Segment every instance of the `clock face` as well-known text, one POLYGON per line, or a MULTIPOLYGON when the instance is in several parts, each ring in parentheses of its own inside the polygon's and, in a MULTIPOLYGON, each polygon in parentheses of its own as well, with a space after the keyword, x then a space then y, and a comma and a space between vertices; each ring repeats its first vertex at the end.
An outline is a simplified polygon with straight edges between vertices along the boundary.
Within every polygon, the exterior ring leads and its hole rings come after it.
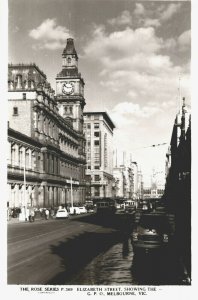
POLYGON ((67 82, 63 84, 62 88, 62 92, 65 94, 71 94, 73 91, 74 90, 73 85, 72 83, 67 82))

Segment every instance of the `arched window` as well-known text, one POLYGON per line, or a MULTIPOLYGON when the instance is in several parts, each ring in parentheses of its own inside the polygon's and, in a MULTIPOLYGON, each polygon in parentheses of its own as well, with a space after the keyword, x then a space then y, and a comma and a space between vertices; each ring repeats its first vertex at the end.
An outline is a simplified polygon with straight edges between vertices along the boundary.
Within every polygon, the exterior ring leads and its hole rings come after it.
POLYGON ((16 76, 17 83, 16 88, 18 89, 22 89, 22 74, 21 76, 20 74, 16 76))

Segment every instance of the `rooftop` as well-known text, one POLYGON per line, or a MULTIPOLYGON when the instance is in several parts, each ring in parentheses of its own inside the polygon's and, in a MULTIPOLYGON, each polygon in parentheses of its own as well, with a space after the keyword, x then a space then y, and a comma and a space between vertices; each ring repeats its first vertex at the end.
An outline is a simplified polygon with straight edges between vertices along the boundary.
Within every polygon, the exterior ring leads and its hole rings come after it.
POLYGON ((103 117, 110 126, 112 129, 112 131, 115 127, 114 123, 113 122, 109 116, 107 112, 84 112, 83 114, 84 116, 89 115, 102 115, 103 117))

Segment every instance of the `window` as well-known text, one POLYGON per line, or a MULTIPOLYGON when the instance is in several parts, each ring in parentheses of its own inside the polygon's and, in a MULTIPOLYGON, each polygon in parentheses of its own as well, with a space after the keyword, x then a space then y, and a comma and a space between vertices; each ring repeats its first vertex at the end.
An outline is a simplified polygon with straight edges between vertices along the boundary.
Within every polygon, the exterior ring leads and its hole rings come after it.
POLYGON ((99 141, 97 139, 95 142, 94 140, 94 145, 97 146, 99 146, 99 141))
POLYGON ((18 115, 18 107, 13 107, 13 115, 18 115))
POLYGON ((100 125, 99 123, 94 123, 94 129, 99 129, 100 125))
POLYGON ((96 164, 100 164, 100 153, 94 153, 94 163, 96 164))
POLYGON ((96 196, 100 196, 100 188, 99 187, 95 187, 94 195, 96 196))
POLYGON ((71 58, 69 56, 67 60, 68 64, 71 64, 71 58))
POLYGON ((23 100, 26 100, 26 93, 23 93, 23 100))
POLYGON ((94 132, 94 137, 99 137, 99 132, 94 132))
POLYGON ((99 120, 99 115, 95 115, 94 118, 94 120, 99 120))
POLYGON ((87 123, 87 129, 91 129, 91 124, 89 123, 87 123))
POLYGON ((51 172, 54 173, 54 156, 52 155, 51 160, 52 164, 51 162, 51 172))
POLYGON ((100 181, 100 175, 95 175, 95 181, 100 181))
POLYGON ((94 169, 100 169, 100 167, 98 166, 94 166, 94 169))

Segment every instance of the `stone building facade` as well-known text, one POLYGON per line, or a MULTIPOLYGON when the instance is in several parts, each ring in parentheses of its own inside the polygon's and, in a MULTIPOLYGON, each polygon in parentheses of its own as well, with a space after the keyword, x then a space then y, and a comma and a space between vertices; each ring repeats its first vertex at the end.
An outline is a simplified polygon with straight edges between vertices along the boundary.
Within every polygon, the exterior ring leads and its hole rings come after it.
MULTIPOLYGON (((10 64, 8 70, 8 108, 9 113, 8 143, 8 203, 9 207, 26 207, 30 206, 39 207, 55 207, 61 204, 65 205, 69 205, 71 201, 71 183, 73 192, 73 203, 84 203, 85 197, 85 140, 82 129, 82 113, 85 103, 84 97, 80 94, 71 95, 66 93, 61 96, 59 92, 56 97, 54 92, 47 80, 46 75, 34 64, 20 64, 14 65, 10 64), (79 114, 79 118, 71 114, 62 114, 60 103, 67 103, 73 112, 78 108, 79 114)), ((66 47, 63 52, 63 56, 71 55, 71 43, 73 51, 75 51, 73 39, 68 39, 66 47), (68 43, 70 46, 68 50, 68 43)), ((62 78, 63 84, 71 77, 71 73, 66 77, 62 78)), ((63 65, 64 73, 67 69, 67 66, 63 65)), ((59 86, 59 78, 56 85, 59 86)), ((84 85, 83 79, 81 79, 82 84, 84 85)))
POLYGON ((113 130, 115 126, 110 118, 106 112, 84 112, 84 131, 86 138, 86 161, 87 159, 86 174, 87 178, 89 178, 90 185, 87 189, 87 199, 91 198, 112 197, 113 179, 113 130))

